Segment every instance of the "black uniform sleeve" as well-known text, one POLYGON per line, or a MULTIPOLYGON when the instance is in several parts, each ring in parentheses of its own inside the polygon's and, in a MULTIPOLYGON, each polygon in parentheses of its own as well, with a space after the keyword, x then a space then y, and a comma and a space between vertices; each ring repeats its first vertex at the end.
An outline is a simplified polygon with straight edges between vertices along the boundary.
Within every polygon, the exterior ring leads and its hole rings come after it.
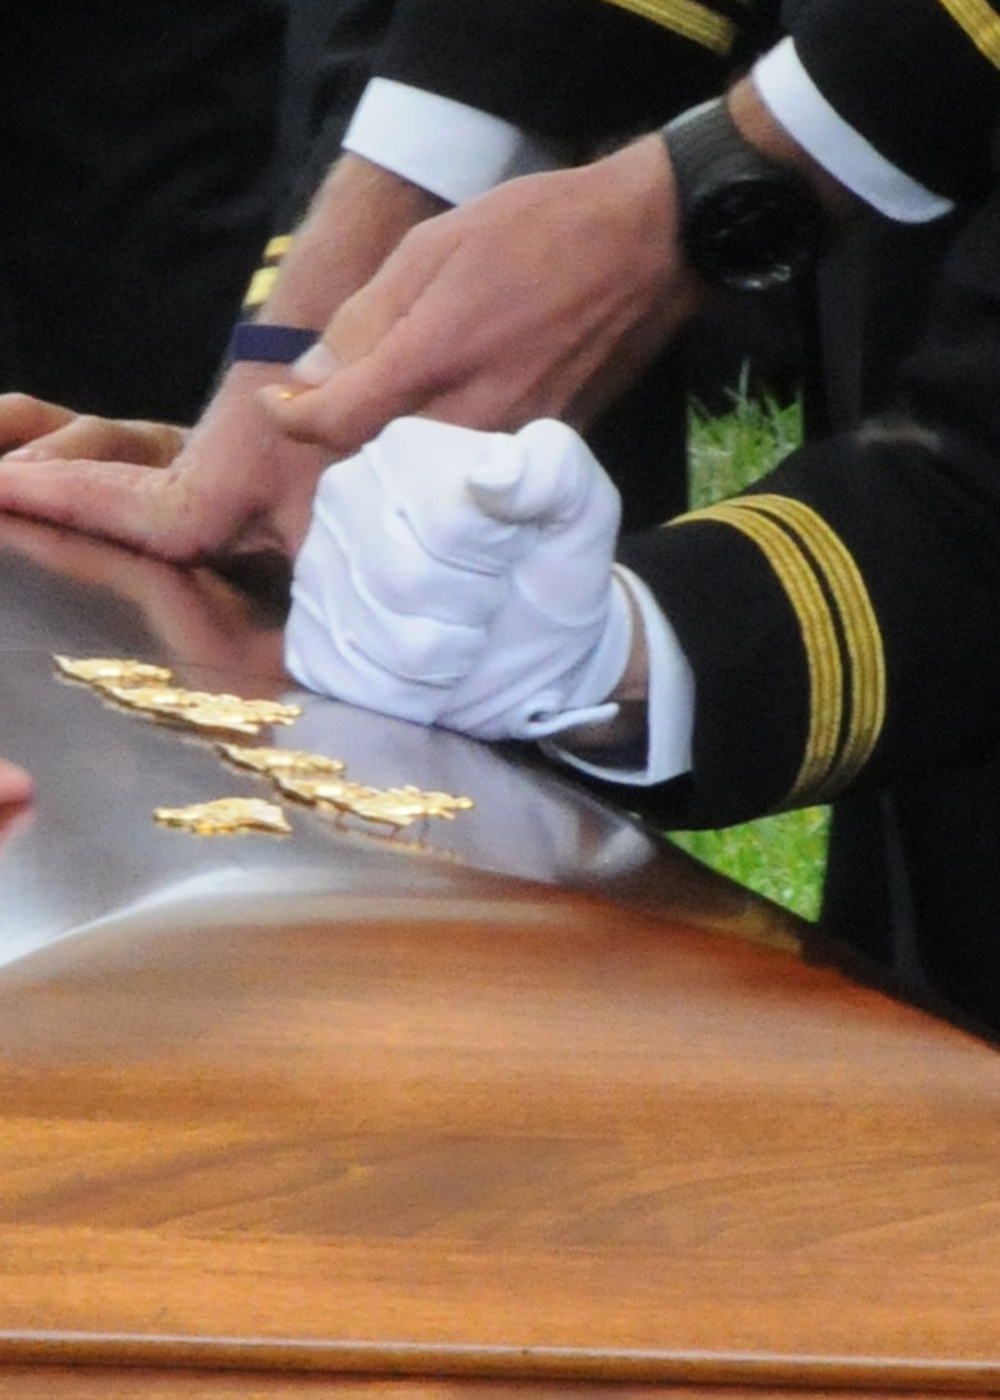
POLYGON ((990 139, 1000 96, 1000 5, 993 0, 836 0, 785 0, 784 18, 804 65, 827 101, 887 158, 934 191, 961 202, 979 202, 991 186, 990 139))
POLYGON ((640 6, 603 0, 398 0, 390 29, 376 63, 377 74, 445 95, 499 116, 552 141, 585 152, 596 143, 636 135, 719 90, 734 63, 775 31, 778 7, 769 0, 657 0, 640 6))
POLYGON ((278 169, 282 176, 274 225, 276 233, 285 234, 298 223, 323 179, 339 155, 344 132, 371 73, 373 58, 387 31, 393 11, 393 0, 295 0, 289 5, 285 57, 285 77, 279 129, 278 169))
POLYGON ((977 214, 952 252, 928 337, 903 370, 897 411, 848 434, 798 451, 754 491, 629 540, 621 555, 652 587, 694 666, 696 681, 695 761, 689 781, 649 791, 620 790, 627 802, 668 825, 716 826, 981 759, 1000 751, 1000 401, 1000 193, 977 214))
POLYGON ((285 98, 281 110, 278 169, 284 172, 270 246, 243 302, 250 316, 268 296, 291 232, 337 155, 352 112, 370 76, 385 76, 489 112, 558 144, 568 158, 589 156, 596 146, 653 128, 683 109, 719 91, 730 74, 773 40, 780 26, 780 0, 638 0, 570 0, 346 0, 296 0, 290 7, 287 33, 285 98))
POLYGON ((273 195, 273 150, 285 9, 270 0, 150 0, 134 5, 92 0, 85 5, 19 5, 9 24, 0 135, 0 171, 5 195, 0 204, 0 250, 10 326, 0 333, 13 339, 9 377, 4 384, 99 414, 192 421, 204 402, 268 225, 273 195))

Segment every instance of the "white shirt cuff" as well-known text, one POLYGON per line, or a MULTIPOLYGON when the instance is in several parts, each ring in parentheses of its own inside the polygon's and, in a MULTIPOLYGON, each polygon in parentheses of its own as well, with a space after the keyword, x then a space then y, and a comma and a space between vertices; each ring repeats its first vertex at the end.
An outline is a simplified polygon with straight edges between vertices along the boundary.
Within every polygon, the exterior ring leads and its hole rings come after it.
POLYGON ((638 769, 615 769, 585 760, 550 741, 543 747, 562 762, 580 771, 605 780, 633 786, 652 786, 687 772, 691 769, 695 702, 695 687, 693 671, 674 630, 646 585, 630 570, 616 563, 614 572, 629 590, 638 609, 645 631, 648 660, 648 741, 645 767, 638 769))
POLYGON ((559 168, 562 164, 553 149, 500 118, 453 100, 385 78, 371 79, 354 113, 343 141, 343 148, 406 179, 452 204, 458 205, 512 177, 559 168))
POLYGON ((803 66, 791 38, 786 38, 755 64, 752 75, 757 92, 774 117, 814 159, 847 188, 889 219, 905 223, 929 222, 951 211, 953 202, 932 192, 890 162, 836 111, 817 88, 803 66))

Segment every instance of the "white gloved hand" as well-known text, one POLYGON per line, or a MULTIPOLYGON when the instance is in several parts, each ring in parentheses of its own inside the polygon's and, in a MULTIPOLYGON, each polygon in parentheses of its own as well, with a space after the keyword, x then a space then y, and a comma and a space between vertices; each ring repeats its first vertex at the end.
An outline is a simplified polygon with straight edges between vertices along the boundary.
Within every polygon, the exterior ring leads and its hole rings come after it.
POLYGON ((632 638, 627 592, 611 570, 620 512, 617 492, 582 440, 569 427, 548 419, 533 423, 515 435, 484 433, 415 418, 392 423, 359 454, 326 470, 319 485, 310 529, 295 566, 293 601, 286 634, 286 660, 292 675, 311 689, 418 723, 437 723, 480 738, 539 738, 575 725, 611 718, 617 707, 602 703, 623 673, 632 638))

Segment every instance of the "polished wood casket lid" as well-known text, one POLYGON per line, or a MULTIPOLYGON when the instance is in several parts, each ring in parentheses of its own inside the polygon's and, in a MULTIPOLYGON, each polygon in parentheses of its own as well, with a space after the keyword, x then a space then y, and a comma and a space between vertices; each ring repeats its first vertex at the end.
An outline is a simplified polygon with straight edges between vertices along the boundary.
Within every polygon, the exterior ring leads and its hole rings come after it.
POLYGON ((7 542, 0 649, 5 751, 37 773, 37 803, 7 824, 0 850, 0 947, 0 1361, 11 1367, 74 1363, 315 1373, 474 1382, 965 1390, 998 1389, 1000 1062, 988 1045, 802 954, 796 926, 526 759, 316 700, 305 718, 310 745, 335 748, 372 775, 468 789, 477 808, 429 833, 393 836, 297 810, 290 839, 250 836, 209 843, 152 824, 153 804, 213 791, 225 769, 212 745, 110 710, 93 694, 53 678, 51 652, 125 652, 171 663, 213 687, 287 693, 274 642, 219 585, 31 530, 7 542))

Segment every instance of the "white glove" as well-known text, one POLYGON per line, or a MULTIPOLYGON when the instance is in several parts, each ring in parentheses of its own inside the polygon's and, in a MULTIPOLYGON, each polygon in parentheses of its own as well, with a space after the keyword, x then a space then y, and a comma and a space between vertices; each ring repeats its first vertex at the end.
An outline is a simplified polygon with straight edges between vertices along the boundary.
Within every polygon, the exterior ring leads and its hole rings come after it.
POLYGON ((328 469, 320 480, 309 533, 296 562, 292 606, 286 634, 286 662, 294 677, 311 689, 405 719, 440 724, 480 738, 539 738, 578 724, 612 717, 617 707, 601 703, 621 677, 631 645, 630 610, 626 592, 611 570, 620 512, 617 491, 583 442, 568 426, 542 419, 513 435, 478 432, 416 418, 393 422, 359 454, 328 469))

